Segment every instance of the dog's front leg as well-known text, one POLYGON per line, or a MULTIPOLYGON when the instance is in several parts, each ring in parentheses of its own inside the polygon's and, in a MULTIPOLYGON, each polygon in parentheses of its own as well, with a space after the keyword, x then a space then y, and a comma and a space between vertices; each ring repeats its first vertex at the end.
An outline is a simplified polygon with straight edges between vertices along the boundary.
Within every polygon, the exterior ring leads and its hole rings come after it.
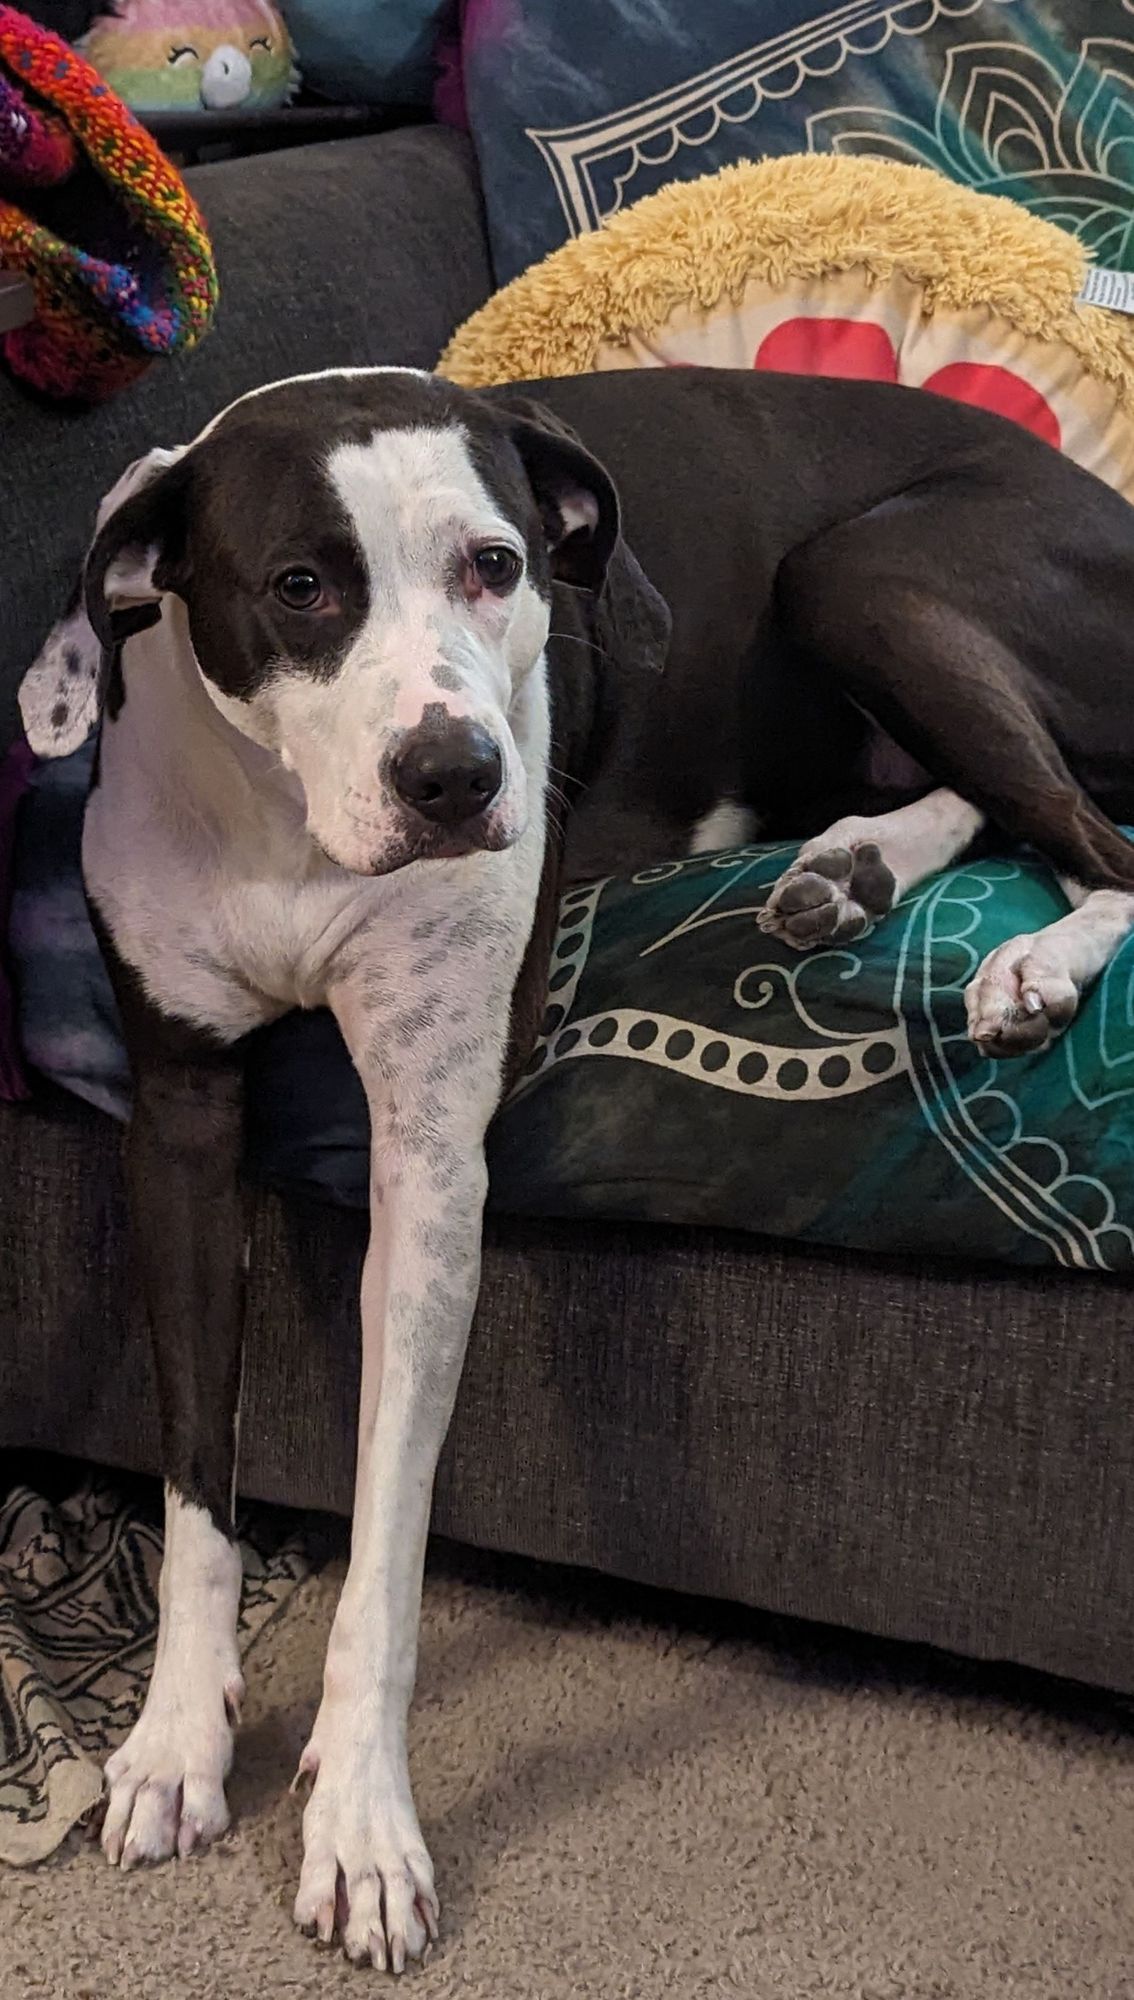
POLYGON ((804 844, 795 860, 775 883, 757 920, 759 927, 799 951, 833 946, 865 936, 905 894, 931 874, 948 866, 978 836, 986 815, 953 792, 939 787, 916 801, 878 816, 847 816, 804 844))
POLYGON ((134 1071, 134 1107, 127 1143, 127 1177, 133 1240, 154 1342, 165 1480, 165 1545, 159 1585, 159 1627, 155 1662, 142 1713, 125 1742, 106 1763, 108 1797, 101 1842, 109 1860, 125 1868, 188 1853, 223 1831, 229 1820, 223 1785, 231 1762, 233 1725, 244 1693, 236 1637, 242 1566, 232 1531, 232 1498, 243 1313, 244 1228, 237 1180, 242 1140, 242 1076, 238 1057, 155 1014, 130 974, 110 957, 134 1071))
POLYGON ((371 1231, 361 1293, 363 1356, 356 1488, 350 1564, 328 1647, 322 1702, 299 1770, 315 1780, 304 1814, 304 1860, 295 1910, 296 1923, 328 1942, 337 1928, 348 1957, 398 1971, 436 1936, 439 1911, 432 1870, 411 1795, 405 1730, 415 1674, 423 1564, 435 1467, 455 1397, 479 1280, 481 1226, 486 1187, 484 1135, 498 1092, 511 977, 506 962, 476 999, 457 981, 450 1001, 407 1006, 402 1030, 349 994, 332 1000, 368 1093, 372 1126, 371 1231))

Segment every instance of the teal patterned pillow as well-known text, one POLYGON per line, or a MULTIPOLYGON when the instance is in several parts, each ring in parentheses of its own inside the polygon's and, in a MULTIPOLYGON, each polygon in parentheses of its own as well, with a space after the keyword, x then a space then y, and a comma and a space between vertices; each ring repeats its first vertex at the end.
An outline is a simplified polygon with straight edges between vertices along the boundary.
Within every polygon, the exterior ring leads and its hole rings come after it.
POLYGON ((1134 1268, 1134 939, 1086 997, 1072 1030, 1047 1053, 997 1065, 965 1038, 963 988, 985 953, 1008 938, 1053 920, 1066 906, 1047 868, 1026 858, 977 860, 924 883, 862 944, 802 956, 764 937, 754 922, 767 890, 796 850, 751 846, 577 889, 565 899, 543 1035, 523 1079, 496 1121, 491 1150, 493 1207, 507 1212, 727 1225, 830 1245, 1110 1271, 1134 1268))

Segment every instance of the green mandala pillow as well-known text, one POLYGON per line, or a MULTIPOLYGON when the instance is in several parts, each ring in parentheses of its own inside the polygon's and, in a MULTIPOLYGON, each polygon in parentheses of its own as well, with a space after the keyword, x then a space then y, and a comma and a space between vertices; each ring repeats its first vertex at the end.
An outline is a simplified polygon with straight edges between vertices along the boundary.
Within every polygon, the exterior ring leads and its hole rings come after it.
POLYGON ((1066 908, 1048 869, 1026 858, 976 860, 924 883, 861 945, 800 955, 762 935, 754 915, 795 849, 746 847, 579 888, 565 898, 541 1040, 491 1136, 492 1206, 505 1212, 723 1225, 870 1251, 919 1252, 1108 1271, 1134 1268, 1134 939, 1085 998, 1073 1028, 1047 1053, 999 1065, 982 1056, 965 1037, 963 988, 986 952, 1006 939, 1049 922, 1066 908))

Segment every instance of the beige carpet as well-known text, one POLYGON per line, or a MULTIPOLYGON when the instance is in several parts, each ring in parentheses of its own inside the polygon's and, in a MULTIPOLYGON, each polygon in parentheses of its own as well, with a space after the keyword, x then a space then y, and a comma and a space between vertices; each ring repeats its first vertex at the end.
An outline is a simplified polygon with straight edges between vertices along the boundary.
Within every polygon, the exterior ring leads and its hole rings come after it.
MULTIPOLYGON (((1134 1733, 1109 1703, 1028 1677, 656 1598, 577 1579, 448 1555, 435 1565, 427 1592, 413 1747, 418 1799, 444 1902, 444 1946, 402 1989, 416 2000, 567 2000, 570 1995, 781 2000, 1134 2000, 1134 1733)), ((299 1805, 285 1793, 313 1710, 338 1571, 305 1583, 250 1657, 250 1697, 231 1794, 238 1824, 208 1858, 121 1878, 87 1845, 37 1869, 0 1876, 0 1995, 7 2000, 250 2000, 250 1996, 334 1996, 392 1990, 384 1976, 355 1969, 293 1933, 288 1912, 299 1866, 299 1805)))

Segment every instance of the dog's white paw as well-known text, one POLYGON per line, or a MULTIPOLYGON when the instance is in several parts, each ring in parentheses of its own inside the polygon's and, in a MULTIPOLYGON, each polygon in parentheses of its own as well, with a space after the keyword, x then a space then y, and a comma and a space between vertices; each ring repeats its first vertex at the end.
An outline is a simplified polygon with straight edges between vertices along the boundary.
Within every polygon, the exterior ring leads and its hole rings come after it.
POLYGON ((410 1959, 421 1958, 438 1936, 439 1912, 431 1860, 423 1842, 407 1778, 345 1727, 328 1726, 320 1714, 297 1776, 312 1775, 315 1782, 303 1816, 304 1856, 293 1918, 301 1929, 328 1945, 337 1936, 349 1960, 400 1973, 410 1959))
POLYGON ((208 1844, 226 1830, 230 1820, 223 1786, 232 1761, 232 1722, 238 1719, 245 1686, 237 1669, 222 1684, 181 1671, 163 1675, 157 1667, 141 1717, 122 1746, 112 1754, 105 1768, 108 1798, 101 1834, 101 1845, 108 1860, 124 1869, 186 1855, 208 1844))
POLYGON ((846 942, 864 936, 879 918, 889 912, 895 899, 895 879, 875 842, 864 841, 846 845, 804 847, 795 863, 778 879, 757 919, 758 927, 799 951, 846 942))
POLYGON ((1046 955, 1040 938, 1026 934, 1006 942, 988 955, 965 991, 965 999, 969 1038, 987 1055, 1002 1058, 1042 1051, 1074 1018, 1080 999, 1079 987, 1053 954, 1046 955))

